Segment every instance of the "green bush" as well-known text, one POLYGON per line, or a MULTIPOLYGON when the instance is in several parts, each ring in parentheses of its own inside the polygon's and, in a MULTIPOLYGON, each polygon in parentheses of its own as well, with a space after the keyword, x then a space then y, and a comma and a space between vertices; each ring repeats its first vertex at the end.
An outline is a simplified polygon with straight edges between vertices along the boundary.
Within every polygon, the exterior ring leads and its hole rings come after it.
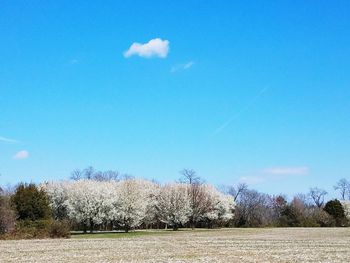
POLYGON ((312 217, 305 217, 300 220, 300 226, 303 227, 320 227, 320 224, 312 217))
POLYGON ((312 220, 313 220, 321 227, 332 227, 336 226, 336 223, 333 217, 321 209, 315 209, 310 216, 312 220))
POLYGON ((49 228, 51 224, 52 220, 51 219, 48 219, 44 220, 34 220, 36 221, 28 220, 19 220, 17 224, 18 227, 22 229, 29 228, 34 228, 40 230, 44 230, 49 228))
POLYGON ((278 221, 278 226, 283 227, 296 227, 300 226, 300 219, 298 213, 295 208, 291 205, 285 205, 283 209, 281 211, 281 215, 278 221))
POLYGON ((70 224, 66 221, 58 221, 50 219, 48 220, 38 220, 34 221, 28 220, 21 220, 16 222, 16 228, 13 232, 3 236, 2 239, 31 239, 54 238, 70 238, 70 224))
POLYGON ((49 228, 51 224, 51 220, 38 220, 34 221, 28 220, 18 220, 16 224, 16 229, 14 233, 14 238, 17 239, 22 239, 43 238, 48 238, 49 236, 49 228))

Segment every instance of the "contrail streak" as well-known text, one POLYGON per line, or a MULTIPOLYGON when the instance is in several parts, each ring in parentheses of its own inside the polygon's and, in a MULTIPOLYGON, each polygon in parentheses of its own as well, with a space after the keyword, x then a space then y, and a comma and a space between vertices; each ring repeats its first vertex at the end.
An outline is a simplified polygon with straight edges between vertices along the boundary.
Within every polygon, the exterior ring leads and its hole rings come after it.
POLYGON ((17 140, 4 137, 0 136, 0 142, 9 143, 17 143, 20 141, 17 140))
POLYGON ((242 113, 243 113, 250 109, 249 108, 253 106, 256 102, 268 89, 268 87, 263 87, 259 92, 247 105, 225 122, 217 128, 214 132, 214 134, 217 134, 221 132, 228 127, 231 123, 233 121, 239 117, 240 117, 242 113))

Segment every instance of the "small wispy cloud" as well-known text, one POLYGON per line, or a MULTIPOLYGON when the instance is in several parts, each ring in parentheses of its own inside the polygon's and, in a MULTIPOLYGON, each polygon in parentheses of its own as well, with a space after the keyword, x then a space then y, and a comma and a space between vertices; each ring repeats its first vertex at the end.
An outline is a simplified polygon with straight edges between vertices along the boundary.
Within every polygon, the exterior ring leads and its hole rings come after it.
POLYGON ((267 168, 251 173, 254 175, 242 176, 239 180, 239 182, 245 183, 249 184, 254 185, 268 181, 275 180, 280 180, 284 178, 304 176, 308 175, 310 170, 309 167, 305 166, 299 166, 295 167, 275 167, 267 168))
POLYGON ((183 64, 179 64, 172 67, 170 71, 173 73, 179 71, 186 70, 190 68, 195 64, 194 61, 190 61, 188 62, 183 64))
POLYGON ((18 152, 13 156, 13 159, 18 160, 27 159, 29 156, 29 152, 25 150, 22 150, 18 152))
POLYGON ((275 167, 264 169, 263 168, 262 173, 266 174, 275 175, 297 175, 307 175, 309 172, 309 168, 305 166, 301 166, 303 167, 275 167))
POLYGON ((194 62, 193 61, 189 61, 189 62, 185 64, 183 68, 186 69, 187 69, 193 66, 194 64, 194 62))
POLYGON ((261 176, 244 176, 239 179, 240 184, 241 183, 245 183, 249 185, 253 185, 264 182, 267 179, 261 176))
POLYGON ((80 61, 79 60, 74 58, 74 59, 69 60, 69 64, 76 64, 80 61))
POLYGON ((165 58, 167 57, 169 50, 169 41, 167 40, 163 40, 160 38, 155 38, 144 44, 135 42, 130 46, 128 50, 123 53, 124 57, 128 58, 134 55, 137 55, 141 57, 148 58, 154 57, 165 58))
POLYGON ((13 139, 0 136, 0 142, 7 143, 17 143, 20 141, 13 139))

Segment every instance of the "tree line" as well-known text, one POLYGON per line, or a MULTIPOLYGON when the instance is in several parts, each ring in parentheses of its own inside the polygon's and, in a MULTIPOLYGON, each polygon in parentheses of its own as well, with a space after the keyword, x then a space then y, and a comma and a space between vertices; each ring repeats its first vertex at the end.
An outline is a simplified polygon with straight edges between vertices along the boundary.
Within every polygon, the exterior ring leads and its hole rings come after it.
POLYGON ((218 227, 315 227, 348 226, 350 217, 350 183, 345 179, 339 180, 333 188, 339 192, 340 200, 334 199, 325 203, 326 191, 317 187, 311 188, 307 194, 298 194, 290 200, 282 194, 278 195, 269 195, 249 188, 247 184, 217 188, 210 184, 205 183, 192 169, 185 169, 181 171, 181 177, 177 182, 162 184, 150 180, 140 179, 113 171, 96 171, 92 166, 85 169, 73 171, 69 180, 46 182, 37 185, 21 183, 12 191, 6 191, 0 188, 0 236, 20 238, 43 237, 68 237, 71 230, 80 230, 84 232, 100 230, 123 230, 127 232, 132 229, 149 228, 171 228, 175 230, 181 227, 205 227, 209 228, 218 227))

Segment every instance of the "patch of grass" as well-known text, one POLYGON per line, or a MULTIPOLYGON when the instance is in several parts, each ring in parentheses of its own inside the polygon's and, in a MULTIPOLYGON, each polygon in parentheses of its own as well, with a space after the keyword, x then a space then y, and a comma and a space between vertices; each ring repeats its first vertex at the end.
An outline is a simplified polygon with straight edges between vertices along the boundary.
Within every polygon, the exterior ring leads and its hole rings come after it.
POLYGON ((180 233, 194 233, 209 232, 218 231, 218 229, 214 229, 198 228, 194 229, 188 228, 182 228, 176 231, 174 231, 170 228, 166 229, 150 230, 136 230, 126 233, 122 231, 96 232, 83 234, 82 232, 71 232, 71 237, 79 239, 80 238, 84 238, 88 239, 93 238, 127 238, 152 235, 156 236, 157 235, 172 234, 172 235, 180 233))
POLYGON ((103 238, 129 238, 142 236, 157 235, 168 234, 172 232, 159 230, 157 231, 147 231, 141 230, 143 231, 131 231, 127 233, 123 232, 115 232, 117 231, 109 232, 99 232, 83 234, 81 233, 72 233, 70 237, 80 239, 103 238))

